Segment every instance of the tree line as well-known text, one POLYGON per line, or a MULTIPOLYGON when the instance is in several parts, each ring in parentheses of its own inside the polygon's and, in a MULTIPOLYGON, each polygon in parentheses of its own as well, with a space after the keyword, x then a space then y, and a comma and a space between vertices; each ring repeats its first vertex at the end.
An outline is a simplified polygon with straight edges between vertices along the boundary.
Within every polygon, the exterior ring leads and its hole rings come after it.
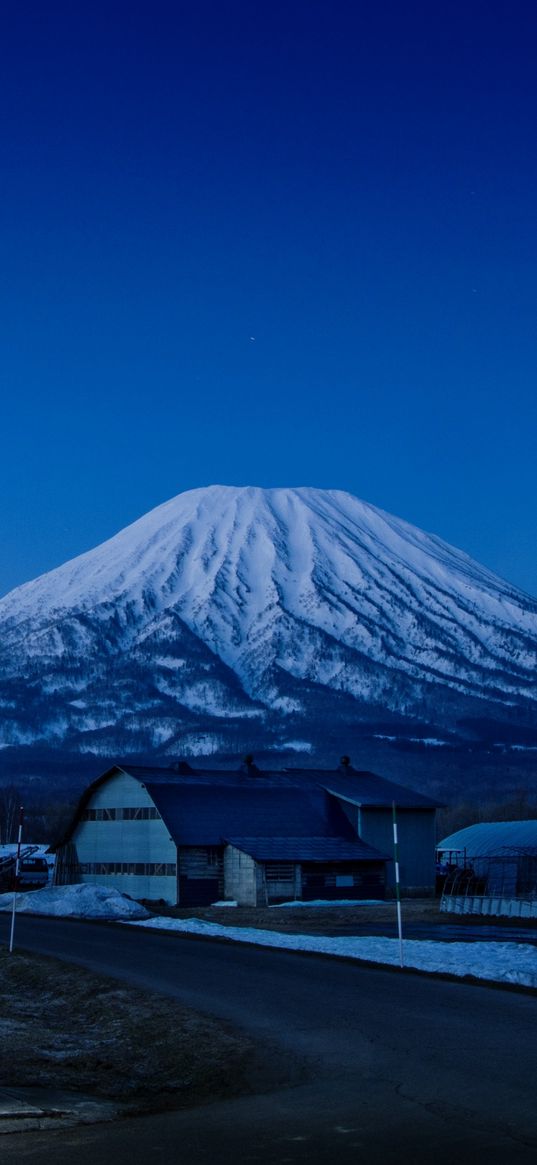
POLYGON ((0 845, 17 842, 20 808, 24 807, 23 842, 54 844, 59 840, 67 828, 75 809, 75 803, 58 797, 51 800, 30 797, 15 784, 0 786, 0 845))

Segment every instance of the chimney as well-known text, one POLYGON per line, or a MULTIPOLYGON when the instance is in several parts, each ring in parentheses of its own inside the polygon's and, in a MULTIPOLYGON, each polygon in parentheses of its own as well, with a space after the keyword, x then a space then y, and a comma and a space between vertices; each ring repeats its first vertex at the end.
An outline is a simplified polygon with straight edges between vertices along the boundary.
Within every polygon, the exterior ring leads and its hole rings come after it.
POLYGON ((340 771, 345 772, 352 769, 351 758, 347 755, 343 755, 340 759, 339 767, 340 771))
POLYGON ((260 771, 254 762, 254 758, 252 754, 248 754, 244 756, 241 766, 241 772, 246 775, 252 777, 259 775, 260 771))

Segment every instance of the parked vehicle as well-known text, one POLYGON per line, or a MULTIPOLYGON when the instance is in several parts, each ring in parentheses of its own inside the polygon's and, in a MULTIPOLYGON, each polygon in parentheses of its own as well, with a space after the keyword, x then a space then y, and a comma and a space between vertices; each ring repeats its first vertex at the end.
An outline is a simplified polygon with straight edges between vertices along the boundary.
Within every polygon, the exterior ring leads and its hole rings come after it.
POLYGON ((39 856, 22 859, 20 866, 18 880, 18 888, 23 891, 45 887, 49 879, 49 874, 48 865, 45 859, 39 856))
MULTIPOLYGON (((49 882, 49 868, 46 860, 42 853, 36 853, 37 847, 29 846, 22 849, 17 883, 18 889, 23 891, 43 888, 49 882)), ((0 855, 0 892, 4 893, 13 889, 16 863, 16 850, 14 849, 10 852, 0 855)))

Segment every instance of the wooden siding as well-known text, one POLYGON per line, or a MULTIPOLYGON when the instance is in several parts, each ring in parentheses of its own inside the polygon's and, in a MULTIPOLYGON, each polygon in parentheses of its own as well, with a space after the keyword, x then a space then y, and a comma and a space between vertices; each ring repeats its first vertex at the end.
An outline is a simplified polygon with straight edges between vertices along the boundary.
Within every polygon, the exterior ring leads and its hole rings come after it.
POLYGON ((305 900, 318 898, 335 900, 348 898, 353 899, 384 898, 386 885, 385 862, 360 862, 358 863, 304 863, 302 867, 302 880, 303 888, 302 895, 305 900))
POLYGON ((205 905, 224 897, 224 866, 223 847, 181 847, 179 853, 179 893, 178 900, 181 905, 205 905))
POLYGON ((302 892, 301 867, 299 863, 289 863, 267 862, 264 866, 264 880, 263 889, 267 902, 273 902, 288 901, 292 899, 300 899, 302 892))

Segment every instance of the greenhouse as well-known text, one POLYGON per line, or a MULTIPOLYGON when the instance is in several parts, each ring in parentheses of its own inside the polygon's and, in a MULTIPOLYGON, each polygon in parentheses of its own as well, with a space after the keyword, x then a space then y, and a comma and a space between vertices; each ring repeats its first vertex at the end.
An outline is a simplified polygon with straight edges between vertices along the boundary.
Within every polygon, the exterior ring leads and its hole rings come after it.
POLYGON ((446 837, 437 845, 437 868, 442 888, 441 910, 457 913, 485 914, 518 917, 537 917, 537 820, 481 823, 469 826, 446 837))

